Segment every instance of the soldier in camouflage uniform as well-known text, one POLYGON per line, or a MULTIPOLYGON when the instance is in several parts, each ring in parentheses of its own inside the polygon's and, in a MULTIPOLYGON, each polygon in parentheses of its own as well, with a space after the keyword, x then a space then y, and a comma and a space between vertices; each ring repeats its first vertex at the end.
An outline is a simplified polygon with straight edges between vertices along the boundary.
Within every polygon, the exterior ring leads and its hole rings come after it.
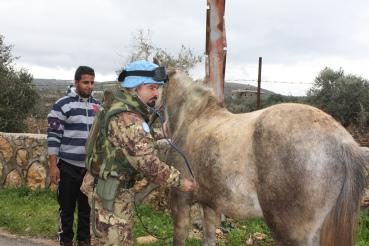
MULTIPOLYGON (((137 174, 142 174, 152 182, 161 185, 176 187, 186 192, 192 191, 196 185, 190 180, 181 178, 180 172, 176 169, 159 160, 155 141, 153 137, 154 133, 147 123, 150 115, 150 111, 148 106, 153 107, 158 96, 158 88, 165 82, 154 80, 148 72, 154 71, 158 66, 152 63, 145 61, 138 61, 130 64, 123 71, 119 79, 122 87, 115 95, 110 112, 119 112, 111 115, 106 123, 107 131, 107 137, 109 144, 114 150, 108 153, 114 153, 114 158, 120 159, 120 162, 110 168, 108 174, 100 171, 100 176, 97 187, 97 192, 92 192, 92 184, 94 178, 90 175, 86 175, 81 190, 88 194, 91 206, 95 208, 92 215, 94 219, 92 227, 95 232, 99 234, 96 245, 133 245, 132 231, 134 210, 133 205, 135 190, 134 184, 136 180, 137 174), (103 183, 103 178, 107 176, 120 181, 111 206, 104 204, 104 199, 107 199, 101 190, 99 196, 99 185, 103 183), (131 171, 125 171, 128 169, 122 167, 126 160, 132 169, 131 171), (119 108, 124 110, 113 110, 119 108)), ((105 185, 106 188, 112 185, 105 185)))

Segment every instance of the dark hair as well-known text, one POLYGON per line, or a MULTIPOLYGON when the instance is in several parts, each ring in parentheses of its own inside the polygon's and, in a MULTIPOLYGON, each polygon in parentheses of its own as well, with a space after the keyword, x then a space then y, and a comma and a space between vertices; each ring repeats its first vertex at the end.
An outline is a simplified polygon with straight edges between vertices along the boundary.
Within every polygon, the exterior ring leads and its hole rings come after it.
POLYGON ((90 75, 95 76, 94 68, 93 70, 91 67, 85 66, 79 66, 76 71, 75 74, 74 80, 79 81, 81 79, 82 75, 86 74, 90 75))

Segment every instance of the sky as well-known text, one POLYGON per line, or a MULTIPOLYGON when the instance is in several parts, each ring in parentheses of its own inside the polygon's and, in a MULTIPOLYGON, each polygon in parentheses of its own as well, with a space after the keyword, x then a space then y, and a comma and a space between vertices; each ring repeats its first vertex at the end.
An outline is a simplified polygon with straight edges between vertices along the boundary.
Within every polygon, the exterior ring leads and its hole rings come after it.
MULTIPOLYGON (((26 68, 36 78, 73 79, 75 69, 80 65, 89 65, 95 69, 97 81, 116 81, 116 71, 120 68, 131 51, 132 37, 137 31, 150 29, 153 44, 173 54, 179 51, 182 44, 194 50, 195 54, 204 55, 205 37, 206 0, 52 0, 0 0, 0 34, 5 36, 5 43, 14 45, 13 55, 21 57, 16 61, 17 67, 26 68)), ((319 72, 327 66, 335 70, 342 68, 346 74, 354 74, 369 79, 369 0, 257 0, 226 0, 225 21, 227 40, 227 56, 226 81, 256 85, 258 57, 263 57, 262 76, 262 87, 285 95, 304 96, 319 72)), ((203 62, 190 72, 195 79, 203 78, 205 69, 203 62)))

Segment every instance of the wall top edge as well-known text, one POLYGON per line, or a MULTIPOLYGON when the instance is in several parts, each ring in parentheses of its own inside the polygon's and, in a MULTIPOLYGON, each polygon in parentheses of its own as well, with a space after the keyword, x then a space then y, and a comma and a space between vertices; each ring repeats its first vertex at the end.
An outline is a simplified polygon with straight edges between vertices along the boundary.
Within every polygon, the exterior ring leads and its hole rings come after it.
POLYGON ((22 137, 20 136, 26 137, 40 139, 47 139, 47 135, 45 134, 40 134, 24 133, 14 133, 0 132, 0 136, 9 137, 22 137))

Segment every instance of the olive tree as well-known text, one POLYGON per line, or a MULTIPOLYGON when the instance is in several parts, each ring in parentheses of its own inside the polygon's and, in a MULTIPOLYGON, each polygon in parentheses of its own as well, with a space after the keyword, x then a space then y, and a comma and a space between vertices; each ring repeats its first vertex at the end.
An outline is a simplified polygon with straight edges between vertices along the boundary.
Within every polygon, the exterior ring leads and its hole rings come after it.
POLYGON ((322 70, 316 78, 313 86, 308 93, 308 102, 333 116, 336 119, 341 122, 342 126, 347 126, 351 124, 360 125, 363 127, 368 125, 369 99, 369 81, 359 76, 348 74, 347 76, 342 69, 335 71, 327 67, 322 70))
POLYGON ((12 45, 6 45, 4 42, 4 36, 0 35, 0 109, 0 131, 7 132, 21 132, 25 130, 25 126, 24 122, 27 116, 35 104, 38 97, 37 92, 32 83, 33 77, 26 69, 16 69, 14 65, 14 61, 19 58, 12 55, 12 45))
POLYGON ((154 60, 155 63, 160 63, 162 66, 175 68, 184 71, 187 75, 190 70, 203 60, 200 55, 196 55, 192 49, 182 45, 178 53, 174 55, 170 53, 165 49, 157 47, 152 43, 151 37, 151 33, 149 29, 145 31, 141 29, 132 34, 130 48, 131 52, 125 62, 125 64, 134 61, 141 59, 148 60, 154 60))

